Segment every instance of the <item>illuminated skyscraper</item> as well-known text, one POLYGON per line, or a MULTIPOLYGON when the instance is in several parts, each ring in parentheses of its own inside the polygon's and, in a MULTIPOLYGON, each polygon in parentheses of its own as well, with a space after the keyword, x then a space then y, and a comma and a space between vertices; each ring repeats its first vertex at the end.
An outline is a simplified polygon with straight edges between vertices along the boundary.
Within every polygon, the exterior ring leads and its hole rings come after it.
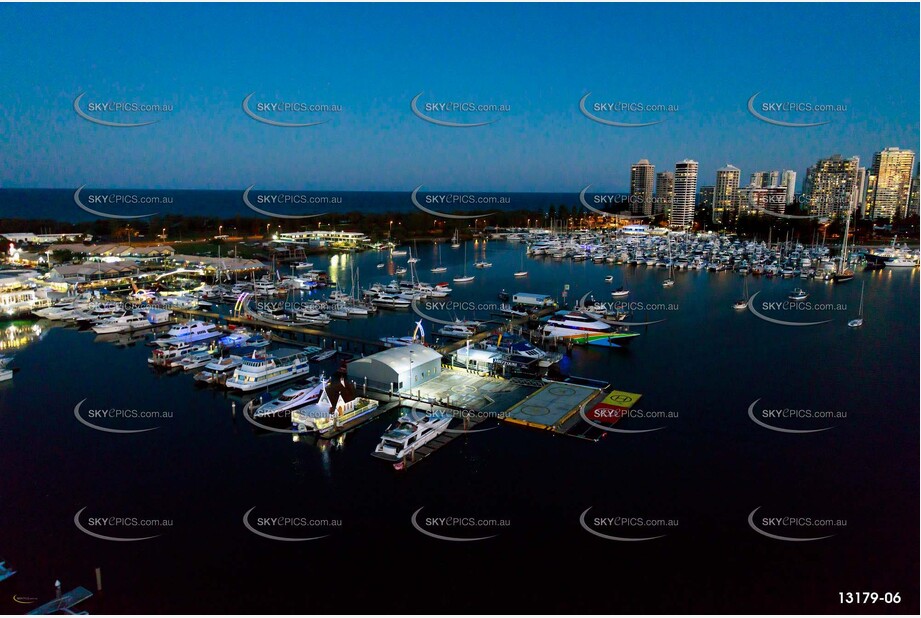
POLYGON ((631 166, 630 187, 630 209, 632 214, 653 215, 653 203, 655 179, 655 167, 647 159, 642 159, 631 166))
POLYGON ((876 153, 868 175, 866 203, 865 210, 871 219, 884 219, 891 220, 897 216, 904 216, 908 209, 912 170, 915 160, 914 151, 890 147, 876 153))
POLYGON ((674 181, 674 196, 671 210, 669 214, 669 225, 672 229, 679 230, 687 229, 693 224, 696 200, 697 188, 698 162, 688 159, 676 163, 674 181))
POLYGON ((740 169, 727 163, 727 166, 717 170, 715 185, 712 204, 712 221, 716 223, 724 221, 727 213, 735 213, 738 209, 738 193, 740 181, 740 169))

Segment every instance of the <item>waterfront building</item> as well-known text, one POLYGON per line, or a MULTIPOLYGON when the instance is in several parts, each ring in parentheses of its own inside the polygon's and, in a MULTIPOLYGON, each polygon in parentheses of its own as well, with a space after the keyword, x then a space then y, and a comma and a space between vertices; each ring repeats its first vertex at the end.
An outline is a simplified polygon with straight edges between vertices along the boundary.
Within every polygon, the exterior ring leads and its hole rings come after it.
POLYGON ((653 205, 655 178, 655 166, 651 164, 647 159, 642 159, 631 166, 630 185, 630 210, 632 214, 649 215, 653 215, 653 205))
POLYGON ((807 169, 803 191, 806 196, 810 214, 822 217, 836 216, 854 208, 857 203, 859 157, 855 156, 845 159, 839 153, 823 159, 807 169))
POLYGON ((734 214, 738 209, 738 195, 741 171, 737 167, 727 164, 726 166, 717 170, 715 186, 712 199, 712 221, 716 223, 723 222, 728 214, 734 214))
POLYGON ((674 230, 685 230, 693 224, 696 200, 697 189, 698 161, 686 159, 676 163, 674 179, 674 196, 669 214, 669 227, 674 230))
POLYGON ((671 172, 665 172, 661 172, 656 175, 656 183, 654 203, 654 214, 669 214, 674 197, 675 175, 671 172))
POLYGON ((360 390, 365 386, 382 391, 396 391, 412 389, 441 374, 442 356, 433 349, 420 344, 410 344, 392 348, 349 362, 347 366, 348 376, 360 390))
POLYGON ((873 220, 885 219, 890 221, 896 217, 904 216, 908 210, 912 172, 915 161, 915 152, 890 146, 875 154, 868 174, 865 212, 873 220))

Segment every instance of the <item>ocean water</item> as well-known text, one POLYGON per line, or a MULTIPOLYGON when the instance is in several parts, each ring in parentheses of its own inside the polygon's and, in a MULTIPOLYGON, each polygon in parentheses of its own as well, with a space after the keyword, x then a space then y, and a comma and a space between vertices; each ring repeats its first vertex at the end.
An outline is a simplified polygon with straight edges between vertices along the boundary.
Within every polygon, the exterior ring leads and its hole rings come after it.
MULTIPOLYGON (((636 321, 652 321, 626 349, 575 348, 561 364, 572 375, 606 379, 616 389, 643 394, 637 409, 672 414, 662 419, 626 418, 616 427, 650 433, 610 433, 596 443, 506 424, 462 437, 403 473, 369 455, 396 410, 323 445, 254 429, 224 391, 195 388, 191 376, 156 374, 145 365, 151 348, 95 343, 93 334, 36 322, 43 335, 15 351, 15 379, 0 385, 0 531, 0 556, 20 572, 1 584, 0 610, 22 613, 12 596, 51 599, 54 579, 95 590, 94 568, 102 568, 103 590, 81 606, 92 613, 163 612, 594 612, 918 612, 918 525, 919 272, 915 269, 862 272, 850 283, 748 278, 759 312, 790 321, 832 320, 816 326, 781 326, 731 306, 742 295, 742 278, 731 273, 675 272, 676 286, 663 289, 666 270, 522 258, 523 244, 468 242, 466 261, 475 283, 453 286, 456 310, 432 309, 434 317, 488 318, 499 290, 540 292, 575 300, 587 293, 608 301, 611 287, 628 286, 636 321), (74 407, 83 400, 83 413, 102 408, 170 411, 171 418, 118 425, 159 429, 129 436, 97 432, 76 421, 74 407), (274 541, 251 533, 242 522, 249 515, 341 520, 340 526, 284 528, 288 536, 326 538, 297 542, 274 541), (121 536, 160 536, 137 542, 111 542, 86 535, 73 522, 76 513, 85 527, 91 516, 166 519, 169 526, 116 529, 121 536), (796 434, 767 430, 748 416, 752 409, 847 412, 833 419, 756 418, 777 427, 826 431, 796 434), (795 285, 831 309, 774 311, 761 303, 781 302, 795 285), (839 592, 900 592, 900 604, 840 605, 839 592), (460 537, 497 536, 472 542, 448 542, 424 535, 411 524, 416 512, 423 528, 460 537), (493 519, 510 524, 437 527, 433 517, 493 519), (831 519, 835 525, 773 525, 772 517, 831 519), (845 325, 855 315, 864 281, 866 323, 858 330, 845 325), (754 531, 747 520, 755 509, 754 524, 768 533, 821 540, 802 542, 779 541, 754 531), (611 536, 655 539, 629 542, 600 538, 579 525, 588 508, 587 526, 611 536), (493 268, 475 271, 469 265, 486 255, 493 268), (594 522, 601 517, 623 517, 619 527, 594 522), (528 278, 512 278, 523 262, 528 278)), ((348 291, 356 269, 363 285, 388 281, 395 265, 385 253, 316 257, 348 291)), ((330 324, 331 338, 346 333, 370 338, 410 333, 419 317, 410 311, 380 312, 377 316, 330 324)), ((422 280, 448 281, 463 270, 463 250, 441 246, 442 276, 426 272, 440 259, 437 246, 418 244, 422 280)))
MULTIPOLYGON (((120 215, 134 215, 155 213, 159 216, 191 214, 198 217, 219 217, 226 220, 235 217, 261 217, 243 202, 244 187, 227 191, 113 189, 86 187, 79 194, 80 203, 93 210, 120 215), (97 201, 103 199, 118 200, 108 203, 97 201)), ((278 192, 258 187, 251 193, 250 203, 261 209, 273 209, 283 214, 301 214, 365 212, 376 213, 399 212, 419 212, 412 202, 412 192, 322 191, 278 192), (290 199, 327 199, 330 203, 323 204, 294 202, 272 206, 259 201, 259 195, 270 197, 285 195, 290 199)), ((43 218, 56 221, 79 222, 90 221, 99 218, 79 207, 74 199, 75 189, 0 189, 0 212, 3 218, 43 218)), ((460 211, 545 210, 551 206, 566 205, 569 209, 579 205, 579 193, 483 193, 453 192, 454 199, 474 197, 495 199, 495 203, 466 205, 458 203, 442 209, 447 212, 460 211)), ((437 210, 439 206, 425 201, 426 189, 420 191, 418 199, 423 206, 437 210)))

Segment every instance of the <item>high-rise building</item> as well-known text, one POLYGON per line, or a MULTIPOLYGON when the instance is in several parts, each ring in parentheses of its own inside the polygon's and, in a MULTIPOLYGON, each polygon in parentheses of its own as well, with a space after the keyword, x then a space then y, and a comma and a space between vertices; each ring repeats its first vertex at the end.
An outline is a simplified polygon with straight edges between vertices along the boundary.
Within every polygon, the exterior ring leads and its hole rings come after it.
POLYGON ((717 170, 712 206, 712 222, 717 223, 724 221, 727 214, 734 213, 738 210, 738 193, 740 181, 740 169, 728 164, 726 166, 717 170))
POLYGON ((767 187, 778 186, 780 171, 759 171, 751 174, 750 181, 750 186, 757 187, 767 187))
POLYGON ((781 186, 786 187, 786 205, 791 205, 794 201, 795 197, 796 179, 796 172, 792 170, 784 170, 781 175, 781 186))
POLYGON ((751 186, 739 188, 739 213, 744 214, 760 214, 767 210, 780 214, 785 214, 787 203, 787 186, 782 186, 762 187, 751 186))
POLYGON ((868 176, 866 202, 865 210, 871 219, 884 219, 891 220, 898 216, 904 216, 908 209, 912 170, 915 160, 915 152, 890 146, 875 154, 868 176))
POLYGON ((825 217, 847 212, 857 206, 859 156, 843 159, 838 153, 828 158, 822 159, 807 169, 803 191, 806 196, 810 214, 825 217))
POLYGON ((866 212, 866 199, 868 179, 867 169, 864 167, 858 167, 857 174, 857 195, 856 199, 857 203, 855 210, 855 217, 864 217, 866 212))
POLYGON ((921 167, 916 160, 915 171, 912 179, 908 205, 908 215, 919 215, 919 199, 921 199, 919 195, 919 172, 921 172, 921 167))
POLYGON ((708 186, 701 186, 699 189, 698 198, 697 202, 698 206, 712 207, 715 188, 715 186, 710 185, 708 186))
POLYGON ((630 187, 630 209, 632 214, 653 215, 653 205, 655 178, 655 167, 646 159, 642 159, 631 166, 630 187))
POLYGON ((674 179, 674 196, 671 210, 669 214, 669 226, 676 230, 685 230, 693 224, 695 209, 697 189, 698 162, 688 159, 676 163, 674 179))
POLYGON ((670 213, 674 197, 675 183, 675 177, 673 172, 659 172, 656 176, 655 198, 654 207, 654 214, 670 213))

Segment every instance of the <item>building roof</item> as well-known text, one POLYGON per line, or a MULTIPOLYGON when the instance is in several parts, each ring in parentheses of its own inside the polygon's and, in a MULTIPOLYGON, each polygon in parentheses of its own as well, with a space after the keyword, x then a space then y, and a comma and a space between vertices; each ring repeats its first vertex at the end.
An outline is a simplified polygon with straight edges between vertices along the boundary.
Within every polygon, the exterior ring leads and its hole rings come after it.
POLYGON ((394 347, 350 362, 349 367, 358 367, 363 364, 369 364, 373 362, 378 362, 388 366, 398 373, 410 370, 410 358, 415 366, 432 361, 441 361, 441 354, 431 348, 418 344, 410 344, 410 345, 394 347))
POLYGON ((63 277, 80 276, 103 275, 117 275, 134 272, 138 271, 138 267, 134 262, 121 261, 117 262, 87 262, 80 264, 59 264, 52 269, 57 275, 63 277))

